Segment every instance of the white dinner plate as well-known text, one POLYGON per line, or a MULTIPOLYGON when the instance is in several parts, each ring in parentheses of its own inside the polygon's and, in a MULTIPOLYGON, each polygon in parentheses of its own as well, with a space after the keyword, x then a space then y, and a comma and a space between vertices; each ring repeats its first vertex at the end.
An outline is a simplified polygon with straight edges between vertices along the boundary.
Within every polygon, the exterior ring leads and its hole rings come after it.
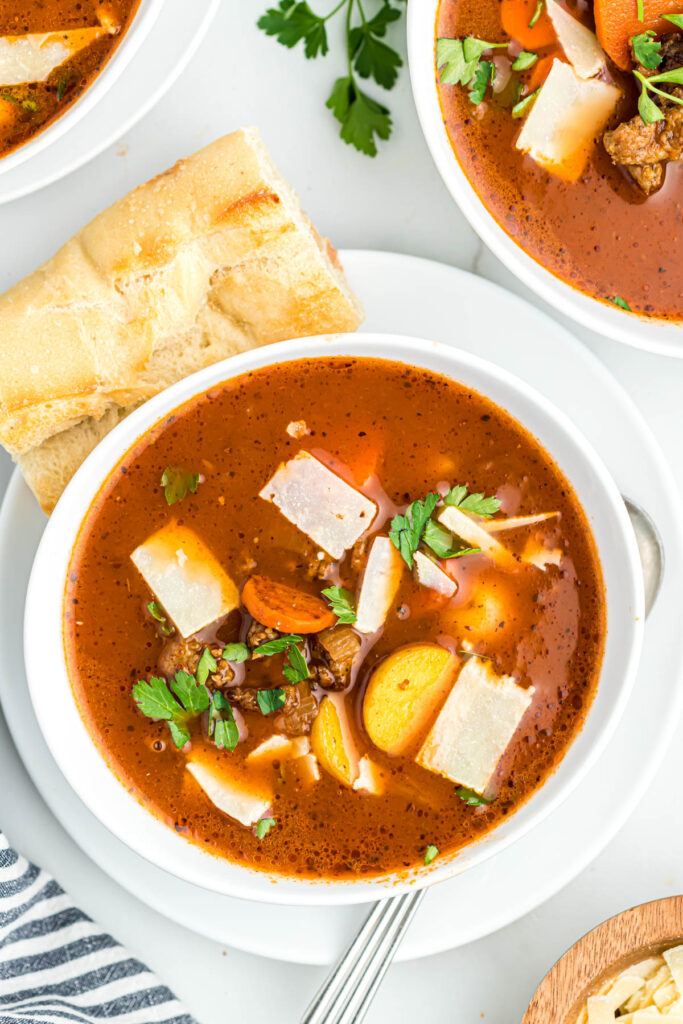
MULTIPOLYGON (((567 884, 602 850, 627 818, 650 782, 670 740, 683 702, 683 636, 678 622, 683 596, 683 534, 678 520, 679 496, 657 443, 629 399, 598 360, 559 325, 523 301, 482 279, 443 265, 411 257, 377 252, 350 251, 340 254, 350 281, 366 306, 366 329, 420 335, 478 353, 523 377, 571 415, 604 459, 621 489, 651 512, 662 534, 667 564, 659 600, 647 623, 643 659, 632 696, 615 738, 585 779, 560 808, 533 831, 493 859, 429 891, 399 952, 399 959, 411 959, 449 949, 487 935, 527 913, 567 884)), ((84 807, 58 771, 40 735, 32 709, 24 673, 21 638, 23 609, 21 599, 45 520, 18 472, 11 481, 0 518, 0 699, 17 747, 38 789, 64 827, 92 859, 116 881, 158 911, 215 940, 259 955, 319 965, 336 959, 367 911, 363 906, 330 908, 270 906, 215 895, 180 881, 143 860, 107 831, 84 807)))
POLYGON ((0 205, 19 198, 50 184, 71 173, 96 156, 126 133, 158 102, 183 71, 201 43, 220 4, 220 0, 164 0, 162 7, 148 35, 121 75, 96 105, 66 132, 26 161, 0 175, 0 205))

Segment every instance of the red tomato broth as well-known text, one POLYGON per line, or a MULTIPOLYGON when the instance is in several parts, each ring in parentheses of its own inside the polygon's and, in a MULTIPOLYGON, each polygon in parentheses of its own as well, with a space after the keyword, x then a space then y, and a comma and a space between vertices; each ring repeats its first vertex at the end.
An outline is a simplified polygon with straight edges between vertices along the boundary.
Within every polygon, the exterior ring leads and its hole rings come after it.
MULTIPOLYGON (((587 522, 570 485, 538 443, 506 413, 475 391, 426 371, 373 359, 314 359, 250 373, 198 396, 151 431, 121 460, 93 504, 75 545, 66 592, 65 642, 75 699, 88 728, 111 769, 143 805, 190 840, 231 861, 292 876, 347 878, 382 874, 422 864, 426 846, 434 842, 442 855, 458 850, 490 830, 520 806, 553 771, 583 723, 597 685, 604 640, 604 595, 600 566, 587 522), (316 559, 318 548, 257 494, 278 466, 302 449, 324 451, 348 466, 373 464, 388 498, 400 507, 432 490, 450 466, 449 480, 489 494, 504 493, 506 514, 559 510, 562 516, 546 523, 537 535, 566 549, 567 559, 543 572, 528 566, 504 574, 480 554, 450 561, 461 588, 450 602, 427 595, 406 570, 383 631, 365 657, 344 700, 355 742, 389 773, 388 791, 380 797, 353 791, 326 774, 307 792, 297 790, 283 761, 257 769, 276 789, 271 813, 278 825, 263 839, 216 809, 184 768, 186 752, 175 750, 166 723, 148 720, 136 708, 131 692, 134 682, 157 674, 165 640, 144 610, 152 595, 129 559, 134 548, 173 517, 196 531, 241 588, 248 574, 255 571, 317 594, 328 582, 307 579, 305 566, 316 559), (458 651, 467 642, 524 685, 536 686, 533 703, 495 772, 495 802, 478 808, 466 806, 451 782, 419 767, 408 757, 391 757, 374 748, 364 731, 361 712, 364 687, 377 662, 398 647, 417 640, 441 642, 458 651), (477 589, 487 583, 504 595, 505 615, 486 638, 458 622, 477 601, 477 589), (205 475, 196 492, 169 509, 159 485, 164 468, 180 464, 205 475), (300 441, 287 436, 286 426, 294 419, 305 418, 310 433, 300 441)), ((276 716, 247 713, 249 737, 232 752, 218 751, 196 723, 191 747, 253 780, 256 771, 244 763, 244 755, 274 730, 276 716)), ((282 685, 282 659, 274 656, 243 665, 250 685, 282 685)), ((200 635, 224 643, 244 637, 239 612, 200 635)), ((338 566, 342 584, 354 591, 358 578, 349 553, 338 566)), ((523 548, 528 531, 498 537, 516 552, 523 548)))
MULTIPOLYGON (((673 161, 667 165, 664 186, 646 199, 624 169, 614 166, 600 138, 596 139, 588 162, 578 182, 564 182, 514 147, 523 122, 487 97, 478 107, 469 101, 466 87, 438 85, 445 128, 457 159, 477 194, 499 225, 526 253, 559 278, 588 295, 607 302, 618 295, 635 311, 673 320, 683 319, 683 239, 680 197, 683 191, 683 166, 673 161)), ((436 37, 459 38, 471 36, 498 42, 507 38, 502 26, 500 0, 441 0, 436 25, 436 37)), ((624 93, 607 128, 635 115, 637 95, 633 79, 608 61, 608 76, 624 93)), ((537 72, 547 50, 529 47, 540 54, 538 64, 519 76, 537 88, 537 72)), ((568 6, 593 29, 589 4, 568 6)))

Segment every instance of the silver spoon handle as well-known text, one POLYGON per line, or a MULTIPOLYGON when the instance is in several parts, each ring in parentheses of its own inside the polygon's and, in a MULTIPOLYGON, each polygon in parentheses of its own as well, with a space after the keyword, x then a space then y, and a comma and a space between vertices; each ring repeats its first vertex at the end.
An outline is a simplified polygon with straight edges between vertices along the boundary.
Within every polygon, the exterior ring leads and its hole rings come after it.
POLYGON ((358 933, 333 969, 312 1001, 301 1020, 301 1024, 359 1024, 363 1020, 372 1000, 423 897, 426 890, 422 889, 385 900, 374 906, 358 933))

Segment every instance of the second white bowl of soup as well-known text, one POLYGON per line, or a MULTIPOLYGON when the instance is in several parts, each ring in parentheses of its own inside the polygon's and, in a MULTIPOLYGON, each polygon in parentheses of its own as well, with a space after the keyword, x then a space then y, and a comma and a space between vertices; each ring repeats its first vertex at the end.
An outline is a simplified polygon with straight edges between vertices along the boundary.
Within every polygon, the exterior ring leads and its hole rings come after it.
MULTIPOLYGON (((683 170, 673 153, 653 168, 614 163, 606 146, 623 159, 657 129, 642 122, 637 107, 638 87, 628 53, 619 68, 600 46, 594 33, 593 5, 516 0, 413 0, 408 9, 408 43, 411 81, 423 133, 444 182, 476 232, 506 266, 554 308, 599 333, 650 351, 683 357, 683 255, 678 210, 683 170), (459 46, 469 45, 467 64, 459 46)), ((658 40, 672 38, 661 50, 659 71, 679 66, 683 77, 683 42, 674 25, 658 18, 658 7, 652 30, 658 40)), ((637 22, 628 31, 635 36, 652 26, 637 22)), ((665 116, 678 118, 679 107, 670 102, 665 116)))
POLYGON ((319 904, 361 902, 453 876, 503 849, 557 807, 603 750, 623 711, 636 670, 642 637, 643 595, 637 548, 622 499, 601 460, 564 415, 511 374, 447 346, 391 336, 367 335, 295 340, 241 355, 197 373, 149 401, 105 438, 76 474, 48 523, 31 575, 25 619, 25 652, 32 700, 48 745, 69 782, 95 815, 132 848, 175 875, 214 891, 272 902, 319 904))

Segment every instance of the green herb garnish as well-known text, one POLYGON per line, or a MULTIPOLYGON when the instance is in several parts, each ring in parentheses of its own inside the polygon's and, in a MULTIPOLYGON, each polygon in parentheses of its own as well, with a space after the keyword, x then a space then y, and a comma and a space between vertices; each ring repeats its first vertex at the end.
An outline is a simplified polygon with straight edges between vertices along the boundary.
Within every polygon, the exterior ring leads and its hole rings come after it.
POLYGON ((257 691, 257 699, 261 712, 265 715, 267 715, 281 709, 285 704, 286 698, 285 691, 279 687, 274 689, 266 689, 257 691))
POLYGON ((647 77, 643 76, 639 71, 634 70, 633 74, 641 84, 641 91, 638 103, 638 109, 644 123, 649 124, 664 119, 664 115, 662 111, 652 99, 648 93, 653 93, 664 98, 669 102, 683 106, 683 99, 668 92, 659 89, 655 83, 683 85, 683 67, 647 77))
POLYGON ((263 818, 258 821, 256 828, 256 834, 258 839, 260 840, 264 838, 272 828, 276 827, 276 820, 273 818, 263 818))
POLYGON ((354 598, 350 591, 338 586, 332 586, 323 590, 322 593, 328 602, 339 623, 346 624, 353 624, 356 620, 356 613, 354 607, 354 598))
POLYGON ((666 20, 670 22, 680 29, 683 29, 683 14, 664 14, 660 16, 666 20))
POLYGON ((480 61, 477 66, 472 86, 468 94, 469 99, 474 105, 478 105, 483 101, 486 90, 489 84, 493 83, 495 76, 495 65, 489 61, 480 61))
POLYGON ((424 542, 438 558, 445 559, 480 553, 480 548, 457 545, 451 532, 442 525, 431 518, 426 524, 422 538, 424 542))
POLYGON ((133 688, 133 696, 138 707, 143 714, 152 719, 167 721, 176 747, 180 749, 190 740, 188 723, 208 708, 210 701, 209 693, 205 686, 197 684, 196 679, 180 669, 169 686, 163 678, 153 677, 148 681, 139 681, 133 688))
POLYGON ((459 787, 456 791, 456 795, 469 806, 478 806, 490 804, 492 801, 484 798, 473 790, 466 787, 459 787))
POLYGON ((523 116, 527 110, 527 109, 535 100, 540 92, 541 87, 539 87, 534 91, 525 97, 524 97, 517 103, 513 106, 511 111, 513 118, 518 118, 523 116))
POLYGON ((437 857, 439 852, 437 847, 433 844, 430 844, 426 849, 424 857, 424 865, 427 866, 437 857))
POLYGON ((164 469, 160 483, 163 488, 166 502, 171 505, 183 499, 189 491, 195 494, 199 481, 199 474, 193 474, 180 466, 175 466, 164 469))
POLYGON ((460 484, 451 488, 444 498, 445 505, 459 508, 464 511, 483 517, 488 518, 500 509, 501 505, 500 500, 494 497, 486 497, 481 493, 468 493, 468 488, 460 484))
POLYGON ((163 614, 159 605, 156 601, 152 601, 147 604, 147 609, 153 618, 160 623, 160 627, 165 636, 171 636, 174 630, 168 623, 167 617, 163 614))
POLYGON ((239 740, 239 729, 235 721, 233 707, 221 691, 214 691, 211 698, 209 721, 209 737, 213 737, 216 747, 223 749, 234 750, 239 740))
POLYGON ((306 660, 300 649, 296 646, 292 645, 289 649, 287 657, 289 664, 285 664, 283 671, 284 676, 291 685, 295 685, 309 678, 310 674, 306 660))
POLYGON ((631 311, 631 307, 624 299, 619 296, 615 296, 609 297, 609 301, 620 308, 631 311))
POLYGON ((227 661, 237 664, 242 663, 248 659, 250 655, 250 651, 246 643, 240 642, 234 642, 226 645, 223 650, 223 658, 227 661))
POLYGON ((205 685, 210 674, 216 672, 218 667, 215 659, 208 647, 205 647, 198 662, 196 673, 196 679, 199 685, 205 685))
POLYGON ((494 660, 491 657, 483 655, 477 652, 470 650, 461 649, 456 652, 460 655, 467 658, 477 658, 481 660, 490 661, 494 660))
POLYGON ((418 549, 425 528, 441 496, 437 493, 429 493, 423 501, 418 500, 413 502, 408 508, 405 515, 397 515, 391 520, 389 535, 392 542, 399 552, 409 568, 413 569, 413 555, 418 549))
POLYGON ((440 71, 440 80, 442 84, 451 84, 472 85, 469 95, 470 100, 476 105, 482 102, 487 87, 495 79, 495 67, 491 61, 481 61, 481 55, 488 50, 498 48, 507 48, 508 43, 494 43, 473 37, 467 37, 463 39, 454 39, 442 38, 437 40, 436 55, 437 67, 440 71))
POLYGON ((639 64, 646 68, 651 70, 657 68, 662 60, 660 52, 662 43, 656 40, 656 35, 654 31, 650 30, 632 37, 631 42, 635 58, 639 64))
POLYGON ((517 71, 521 71, 526 70, 534 65, 538 59, 538 54, 523 50, 517 56, 512 65, 512 70, 517 71))
POLYGON ((392 126, 389 110, 359 88, 356 78, 371 79, 387 91, 395 85, 403 61, 397 51, 384 41, 388 27, 402 16, 402 8, 394 5, 393 0, 383 0, 374 17, 366 17, 361 0, 340 0, 326 16, 317 15, 304 0, 279 0, 278 6, 270 8, 258 21, 258 27, 289 49, 303 41, 305 57, 309 59, 326 56, 329 50, 326 22, 345 8, 345 41, 347 74, 336 80, 326 104, 341 125, 340 137, 369 157, 377 154, 376 139, 389 139, 392 126))
POLYGON ((73 75, 67 75, 59 79, 57 86, 57 99, 60 103, 62 101, 65 94, 67 88, 73 79, 73 75))
MULTIPOLYGON (((545 0, 538 0, 534 13, 531 19, 528 24, 528 28, 533 28, 539 19, 543 10, 545 4, 545 0)), ((642 0, 638 0, 638 2, 642 2, 642 0)))
POLYGON ((644 4, 643 0, 636 0, 637 8, 637 17, 640 22, 644 22, 644 4))
POLYGON ((286 652, 292 646, 303 642, 302 636, 291 634, 286 634, 258 646, 254 651, 265 656, 271 656, 277 654, 286 652))
POLYGON ((9 92, 0 92, 0 97, 4 100, 22 108, 23 110, 34 113, 38 111, 38 104, 36 100, 31 98, 20 99, 9 92))

